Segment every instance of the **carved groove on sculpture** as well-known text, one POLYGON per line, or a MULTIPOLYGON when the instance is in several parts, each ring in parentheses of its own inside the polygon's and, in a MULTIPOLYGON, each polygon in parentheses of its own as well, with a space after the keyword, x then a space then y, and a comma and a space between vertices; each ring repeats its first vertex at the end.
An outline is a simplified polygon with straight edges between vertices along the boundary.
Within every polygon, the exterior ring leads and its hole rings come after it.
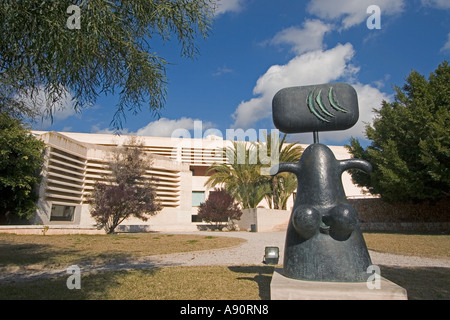
MULTIPOLYGON (((311 113, 315 115, 318 119, 324 122, 331 122, 324 117, 327 116, 332 118, 336 116, 328 110, 325 106, 322 99, 322 90, 319 91, 314 99, 315 90, 311 90, 308 96, 307 101, 307 105, 311 113), (315 102, 319 108, 325 116, 323 116, 316 107, 315 102)), ((328 100, 330 105, 334 110, 345 113, 349 113, 346 109, 340 106, 335 100, 333 93, 333 87, 330 87, 328 94, 328 100)))

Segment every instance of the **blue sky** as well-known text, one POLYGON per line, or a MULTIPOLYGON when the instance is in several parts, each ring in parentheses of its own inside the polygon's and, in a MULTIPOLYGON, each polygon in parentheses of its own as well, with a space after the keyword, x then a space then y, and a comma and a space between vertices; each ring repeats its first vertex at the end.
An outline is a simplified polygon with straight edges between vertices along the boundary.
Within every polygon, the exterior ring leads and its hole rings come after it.
MULTIPOLYGON (((212 31, 208 39, 198 39, 197 44, 200 53, 194 60, 180 57, 180 45, 175 41, 162 44, 154 48, 172 64, 167 66, 168 94, 165 106, 158 120, 151 112, 144 110, 137 116, 129 114, 123 126, 123 133, 134 133, 153 136, 170 136, 175 129, 193 130, 195 121, 201 121, 202 129, 218 129, 225 137, 227 129, 273 129, 271 110, 271 101, 275 93, 284 87, 309 85, 333 82, 346 82, 354 86, 358 94, 360 113, 360 119, 354 127, 345 131, 320 133, 321 142, 337 145, 345 144, 351 136, 364 139, 364 122, 371 122, 373 116, 372 109, 381 107, 381 100, 393 101, 393 85, 401 86, 412 69, 428 77, 444 59, 450 60, 450 0, 311 0, 307 1, 289 0, 220 0, 212 31), (369 29, 366 22, 371 15, 366 9, 371 5, 377 5, 381 10, 381 29, 369 29)), ((32 125, 34 129, 45 130, 100 133, 112 132, 110 125, 117 101, 116 96, 99 97, 95 106, 77 114, 73 112, 68 101, 66 109, 55 112, 53 124, 46 121, 32 125)), ((290 140, 311 143, 313 134, 289 135, 290 140)))

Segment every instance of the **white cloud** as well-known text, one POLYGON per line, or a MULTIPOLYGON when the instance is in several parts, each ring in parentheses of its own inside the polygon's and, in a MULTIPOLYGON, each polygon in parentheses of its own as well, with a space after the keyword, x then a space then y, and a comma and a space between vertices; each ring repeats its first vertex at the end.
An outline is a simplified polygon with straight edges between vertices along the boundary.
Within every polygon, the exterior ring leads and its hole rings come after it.
POLYGON ((276 34, 269 44, 273 44, 277 45, 282 44, 287 44, 292 46, 292 50, 297 54, 301 54, 308 51, 317 50, 323 48, 323 40, 325 33, 331 31, 331 25, 326 24, 319 20, 308 20, 303 23, 303 28, 293 27, 288 28, 283 30, 276 34))
MULTIPOLYGON (((253 91, 254 97, 247 101, 241 102, 234 112, 233 117, 235 121, 233 127, 246 129, 263 119, 271 117, 272 113, 272 100, 276 92, 286 87, 312 85, 340 81, 344 81, 352 85, 357 90, 360 116, 356 125, 347 130, 334 132, 320 132, 320 138, 340 142, 347 140, 351 136, 364 139, 366 123, 372 123, 374 115, 372 109, 380 107, 383 100, 391 100, 388 96, 380 90, 382 84, 378 82, 373 85, 361 84, 357 79, 359 68, 352 64, 355 51, 351 43, 337 44, 333 49, 323 50, 323 37, 333 27, 318 20, 306 20, 301 29, 293 27, 281 31, 268 43, 272 45, 285 44, 290 45, 296 56, 284 65, 275 65, 271 67, 258 79, 253 91)), ((312 134, 301 134, 293 136, 303 139, 312 140, 312 134)), ((351 4, 345 0, 344 4, 351 4)))
POLYGON ((375 115, 372 109, 379 109, 383 100, 391 101, 391 97, 380 91, 380 90, 369 85, 365 85, 360 83, 355 83, 351 85, 355 88, 358 96, 359 112, 359 120, 353 127, 347 130, 321 133, 321 136, 326 139, 337 141, 343 141, 348 139, 352 136, 358 138, 365 138, 365 128, 367 123, 372 123, 375 115))
MULTIPOLYGON (((321 138, 340 143, 347 140, 352 136, 359 138, 365 138, 365 127, 367 123, 372 123, 374 114, 372 110, 380 107, 383 100, 390 101, 390 97, 381 91, 382 84, 378 82, 373 85, 359 83, 357 77, 360 69, 352 64, 355 51, 351 43, 338 44, 333 48, 326 50, 324 46, 324 36, 335 28, 337 23, 341 29, 346 29, 366 21, 369 16, 366 9, 372 5, 379 5, 382 15, 394 15, 402 12, 405 5, 403 0, 344 0, 340 1, 318 0, 311 0, 307 8, 308 12, 317 16, 323 20, 306 20, 301 27, 290 27, 279 32, 270 40, 265 42, 266 45, 289 45, 296 56, 284 65, 273 65, 258 79, 254 88, 252 98, 239 104, 233 114, 234 121, 233 128, 240 128, 247 129, 259 121, 271 117, 273 96, 280 90, 285 87, 312 85, 340 81, 344 81, 352 85, 357 92, 358 96, 360 117, 356 125, 347 130, 334 132, 321 132, 321 138), (334 23, 329 25, 327 21, 334 23)), ((307 134, 295 135, 304 138, 307 134)))
MULTIPOLYGON (((404 6, 404 0, 341 0, 337 1, 323 0, 311 0, 307 7, 308 12, 317 16, 320 18, 328 20, 337 20, 342 19, 342 28, 347 29, 366 21, 369 16, 367 13, 367 8, 371 5, 376 5, 380 7, 382 16, 397 14, 403 12, 404 6)), ((445 2, 449 0, 441 0, 445 2)))
POLYGON ((201 120, 184 117, 180 119, 174 119, 160 118, 160 119, 149 123, 145 126, 137 130, 137 132, 132 132, 127 128, 117 131, 107 128, 102 129, 100 124, 94 125, 90 128, 92 133, 103 134, 114 134, 143 136, 166 137, 172 137, 174 134, 177 135, 177 133, 191 135, 193 138, 196 133, 202 134, 209 129, 213 128, 213 124, 210 122, 202 122, 201 120), (193 130, 194 135, 190 134, 193 130))
POLYGON ((40 87, 34 95, 23 95, 16 97, 19 101, 23 101, 28 107, 36 110, 42 115, 42 119, 40 123, 38 123, 38 129, 43 130, 49 127, 52 123, 49 113, 49 107, 52 113, 53 121, 58 120, 63 120, 67 118, 76 114, 75 107, 74 109, 75 102, 70 92, 63 88, 60 96, 58 100, 54 103, 50 105, 49 95, 46 91, 44 87, 40 87))
POLYGON ((215 76, 220 76, 226 74, 235 72, 233 70, 224 65, 225 66, 219 67, 218 67, 216 72, 211 75, 215 76))
MULTIPOLYGON (((375 115, 372 110, 375 109, 380 109, 383 100, 390 102, 392 101, 392 97, 369 85, 365 85, 358 82, 356 83, 350 83, 355 89, 358 95, 359 115, 359 120, 352 128, 340 131, 320 132, 319 137, 320 142, 326 141, 336 145, 341 145, 348 142, 349 137, 354 137, 360 139, 366 139, 365 133, 366 123, 372 123, 375 115)), ((289 138, 290 141, 298 141, 302 143, 308 144, 313 142, 313 133, 301 133, 299 134, 292 134, 289 138)))
POLYGON ((330 50, 324 51, 318 50, 305 53, 294 58, 285 65, 275 65, 269 68, 265 74, 259 78, 253 92, 257 97, 247 101, 243 101, 237 108, 232 117, 235 119, 234 128, 248 128, 259 120, 269 117, 271 114, 271 102, 276 92, 286 87, 318 84, 331 82, 341 78, 349 79, 354 77, 358 70, 350 62, 354 54, 354 50, 352 45, 348 43, 344 45, 340 44, 330 50))
POLYGON ((73 131, 73 127, 71 126, 65 126, 61 131, 65 132, 69 132, 73 131))
POLYGON ((227 12, 240 12, 242 9, 244 0, 217 0, 217 7, 215 12, 217 16, 218 15, 223 14, 227 12))
POLYGON ((200 121, 202 130, 211 128, 213 127, 212 123, 208 122, 204 123, 200 120, 196 120, 189 118, 183 117, 183 118, 176 120, 164 118, 161 118, 158 120, 150 123, 136 132, 136 136, 146 136, 167 137, 171 137, 175 130, 182 129, 189 131, 196 129, 196 122, 200 121))
POLYGON ((447 37, 447 40, 443 47, 441 48, 440 52, 445 53, 450 53, 450 32, 447 37))
POLYGON ((448 0, 422 0, 422 5, 426 6, 435 7, 439 9, 450 9, 450 1, 448 0))
POLYGON ((115 134, 126 135, 131 134, 128 129, 115 130, 107 128, 101 129, 100 124, 96 124, 91 126, 91 133, 100 134, 109 134, 113 135, 115 134))

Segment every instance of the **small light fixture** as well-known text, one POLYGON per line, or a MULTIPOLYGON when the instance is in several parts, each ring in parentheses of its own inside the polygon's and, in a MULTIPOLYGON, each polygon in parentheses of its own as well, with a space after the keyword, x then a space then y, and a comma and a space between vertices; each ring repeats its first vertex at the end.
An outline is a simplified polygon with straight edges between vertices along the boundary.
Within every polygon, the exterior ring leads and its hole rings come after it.
POLYGON ((264 262, 266 264, 274 264, 274 265, 278 264, 279 256, 279 248, 277 247, 265 247, 265 251, 264 262))

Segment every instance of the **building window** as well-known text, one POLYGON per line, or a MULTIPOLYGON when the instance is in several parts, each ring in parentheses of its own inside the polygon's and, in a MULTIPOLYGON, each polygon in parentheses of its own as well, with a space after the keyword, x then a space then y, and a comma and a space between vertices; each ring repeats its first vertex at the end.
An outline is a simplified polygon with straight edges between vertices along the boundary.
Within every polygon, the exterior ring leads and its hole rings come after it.
POLYGON ((203 191, 193 191, 192 194, 192 206, 195 207, 199 207, 201 203, 204 203, 205 201, 205 192, 203 191))
POLYGON ((203 176, 203 177, 207 176, 211 176, 212 174, 212 172, 208 172, 209 167, 205 166, 190 166, 190 171, 191 171, 193 176, 203 176))
POLYGON ((74 216, 75 206, 54 205, 52 205, 50 221, 73 221, 74 216))
POLYGON ((191 218, 191 222, 196 223, 200 223, 204 221, 197 215, 192 215, 191 218))

